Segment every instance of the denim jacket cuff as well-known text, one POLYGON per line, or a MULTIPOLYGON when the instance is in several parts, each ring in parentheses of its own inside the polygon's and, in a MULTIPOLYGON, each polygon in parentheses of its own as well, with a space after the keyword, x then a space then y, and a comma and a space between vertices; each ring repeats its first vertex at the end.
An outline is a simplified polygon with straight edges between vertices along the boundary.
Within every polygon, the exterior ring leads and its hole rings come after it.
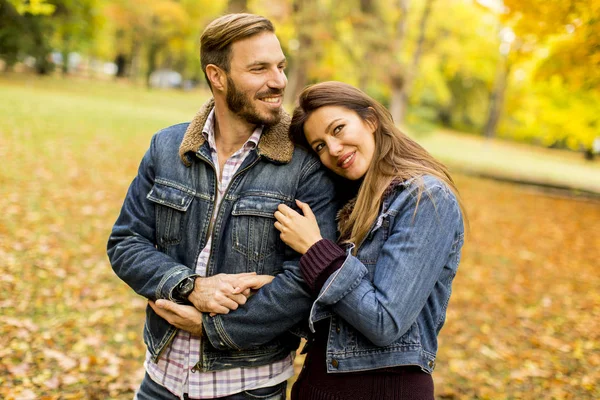
POLYGON ((309 326, 312 332, 314 332, 314 323, 328 315, 327 311, 328 307, 334 305, 358 286, 361 282, 363 278, 368 272, 366 268, 359 260, 350 254, 354 245, 347 250, 347 255, 342 267, 332 274, 325 283, 319 295, 312 306, 309 319, 309 326))
POLYGON ((173 292, 179 283, 189 276, 199 276, 192 272, 189 268, 183 265, 179 265, 168 272, 163 278, 160 282, 156 290, 156 299, 167 299, 171 301, 176 302, 176 300, 173 296, 173 292))
POLYGON ((368 272, 365 266, 360 261, 350 254, 352 249, 351 248, 347 250, 346 259, 339 270, 336 271, 325 283, 316 301, 319 303, 327 305, 333 305, 339 301, 360 284, 361 280, 368 272))

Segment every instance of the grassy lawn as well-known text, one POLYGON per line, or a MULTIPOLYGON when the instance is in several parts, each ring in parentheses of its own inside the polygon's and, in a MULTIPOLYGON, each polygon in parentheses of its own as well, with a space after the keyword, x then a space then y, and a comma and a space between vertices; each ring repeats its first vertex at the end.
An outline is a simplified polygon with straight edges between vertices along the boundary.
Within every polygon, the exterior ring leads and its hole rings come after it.
MULTIPOLYGON (((105 253, 106 241, 130 182, 155 130, 191 118, 209 94, 204 92, 147 91, 124 83, 0 76, 0 208, 5 215, 0 221, 0 399, 130 399, 143 374, 144 347, 141 338, 145 303, 113 274, 105 253)), ((600 277, 597 269, 600 256, 600 202, 576 198, 554 197, 516 185, 457 174, 456 179, 468 209, 471 225, 449 308, 447 322, 440 336, 440 350, 434 377, 438 399, 600 399, 600 304, 600 277)), ((586 163, 576 154, 533 148, 498 141, 488 142, 447 132, 417 138, 430 150, 456 169, 472 170, 487 174, 516 174, 521 179, 546 180, 598 192, 598 163, 586 163)))
POLYGON ((482 137, 462 134, 443 130, 439 130, 428 135, 414 136, 417 140, 433 154, 445 162, 455 170, 477 175, 502 178, 515 181, 535 183, 578 190, 600 194, 600 158, 592 162, 584 160, 582 154, 568 151, 542 148, 499 140, 487 140, 482 137))

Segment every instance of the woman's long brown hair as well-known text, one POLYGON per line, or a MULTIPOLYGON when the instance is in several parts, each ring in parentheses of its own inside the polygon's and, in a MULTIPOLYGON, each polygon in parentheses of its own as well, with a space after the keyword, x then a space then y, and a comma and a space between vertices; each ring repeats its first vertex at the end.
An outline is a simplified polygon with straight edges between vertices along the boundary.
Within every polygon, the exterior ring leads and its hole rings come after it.
POLYGON ((415 177, 418 186, 417 208, 423 191, 423 175, 432 175, 444 182, 455 195, 462 210, 463 219, 466 214, 457 189, 446 167, 430 155, 426 150, 396 127, 388 110, 378 102, 353 86, 344 83, 331 81, 321 83, 306 87, 301 93, 291 121, 290 136, 295 143, 312 151, 304 134, 304 125, 313 111, 325 106, 340 106, 353 111, 366 122, 375 126, 375 152, 370 166, 359 189, 355 205, 348 220, 340 221, 340 234, 343 241, 356 244, 355 253, 378 216, 384 192, 394 179, 404 181, 415 177))

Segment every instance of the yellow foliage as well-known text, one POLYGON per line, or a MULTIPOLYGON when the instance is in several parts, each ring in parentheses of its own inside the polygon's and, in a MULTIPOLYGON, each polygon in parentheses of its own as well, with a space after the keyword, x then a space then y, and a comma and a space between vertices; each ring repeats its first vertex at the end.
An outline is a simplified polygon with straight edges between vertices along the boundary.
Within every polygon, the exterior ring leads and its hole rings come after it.
POLYGON ((600 95, 593 92, 573 91, 566 87, 561 78, 555 74, 549 81, 536 83, 531 86, 523 86, 509 92, 505 104, 507 117, 503 120, 499 128, 499 133, 503 137, 532 142, 537 142, 546 146, 556 145, 578 151, 584 148, 590 148, 594 139, 600 135, 600 123, 597 110, 600 110, 600 95))
POLYGON ((29 13, 35 15, 51 15, 55 11, 56 7, 55 5, 47 3, 47 0, 9 0, 9 4, 10 2, 20 14, 29 13))

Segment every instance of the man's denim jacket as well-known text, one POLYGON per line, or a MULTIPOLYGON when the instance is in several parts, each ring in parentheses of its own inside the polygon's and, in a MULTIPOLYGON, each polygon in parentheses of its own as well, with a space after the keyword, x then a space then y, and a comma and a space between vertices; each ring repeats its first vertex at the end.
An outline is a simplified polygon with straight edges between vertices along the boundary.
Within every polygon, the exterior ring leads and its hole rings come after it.
POLYGON ((434 177, 426 176, 421 180, 423 189, 417 209, 416 204, 419 197, 418 179, 394 184, 386 195, 378 218, 354 257, 351 253, 354 246, 349 247, 343 266, 328 278, 312 308, 309 324, 312 330, 316 321, 331 317, 326 357, 328 373, 346 372, 413 364, 430 374, 433 370, 437 351, 437 335, 444 323, 453 280, 459 263, 464 234, 461 212, 456 198, 446 186, 434 177))
MULTIPOLYGON (((206 274, 253 272, 260 274, 277 275, 275 279, 251 297, 245 305, 225 315, 210 316, 203 313, 204 334, 198 368, 205 371, 266 364, 284 357, 299 345, 299 337, 289 332, 302 321, 305 325, 313 301, 299 271, 299 256, 282 242, 274 225, 274 213, 281 202, 295 208, 295 198, 308 203, 321 223, 323 237, 335 238, 335 211, 333 184, 317 158, 293 146, 288 136, 289 116, 282 111, 282 122, 264 130, 256 149, 252 150, 230 183, 213 223, 211 219, 216 199, 217 181, 209 147, 202 134, 202 129, 214 102, 208 101, 192 122, 172 126, 161 131, 154 136, 127 194, 120 214, 113 228, 108 244, 108 254, 113 268, 117 275, 139 294, 149 299, 173 299, 173 289, 186 277, 193 276, 196 261, 209 236, 209 230, 213 233, 212 248, 206 274)), ((147 306, 144 340, 155 362, 178 331, 147 306)))

